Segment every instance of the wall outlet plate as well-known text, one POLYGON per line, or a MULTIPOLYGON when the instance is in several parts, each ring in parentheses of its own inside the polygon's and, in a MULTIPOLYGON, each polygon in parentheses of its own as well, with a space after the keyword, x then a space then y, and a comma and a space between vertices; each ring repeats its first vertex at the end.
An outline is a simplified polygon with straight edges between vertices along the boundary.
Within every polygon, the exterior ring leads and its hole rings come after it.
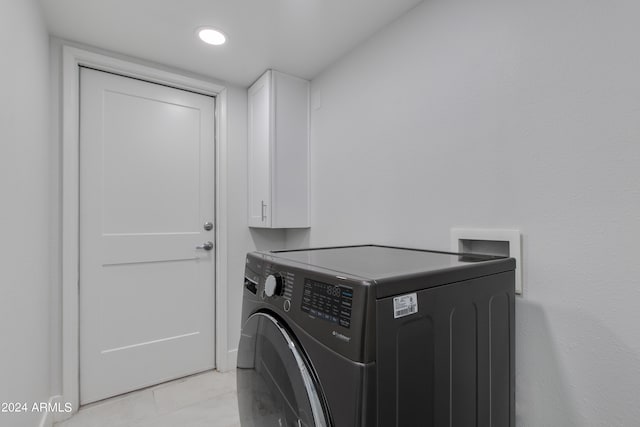
POLYGON ((522 273, 523 269, 522 260, 522 246, 520 230, 514 229, 487 229, 465 228, 452 228, 450 233, 451 239, 451 251, 458 253, 462 252, 495 255, 502 255, 511 257, 516 260, 515 277, 515 293, 521 295, 523 286, 522 273))

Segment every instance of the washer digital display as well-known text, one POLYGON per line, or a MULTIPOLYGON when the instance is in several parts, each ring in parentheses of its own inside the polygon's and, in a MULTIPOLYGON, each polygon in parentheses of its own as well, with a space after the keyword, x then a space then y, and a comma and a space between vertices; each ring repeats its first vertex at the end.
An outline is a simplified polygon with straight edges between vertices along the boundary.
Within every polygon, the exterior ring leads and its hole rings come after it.
POLYGON ((312 316, 334 323, 346 328, 350 328, 350 322, 352 307, 353 289, 345 286, 329 284, 305 278, 301 309, 312 316))

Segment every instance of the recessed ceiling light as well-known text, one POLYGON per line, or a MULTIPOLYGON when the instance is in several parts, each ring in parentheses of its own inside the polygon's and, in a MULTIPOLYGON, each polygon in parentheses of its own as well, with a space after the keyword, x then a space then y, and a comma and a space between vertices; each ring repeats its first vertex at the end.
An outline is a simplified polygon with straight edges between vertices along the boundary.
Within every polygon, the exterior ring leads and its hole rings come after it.
POLYGON ((205 28, 201 28, 197 30, 198 35, 201 40, 206 43, 213 45, 223 45, 226 41, 226 37, 223 33, 218 30, 211 28, 207 27, 205 28))

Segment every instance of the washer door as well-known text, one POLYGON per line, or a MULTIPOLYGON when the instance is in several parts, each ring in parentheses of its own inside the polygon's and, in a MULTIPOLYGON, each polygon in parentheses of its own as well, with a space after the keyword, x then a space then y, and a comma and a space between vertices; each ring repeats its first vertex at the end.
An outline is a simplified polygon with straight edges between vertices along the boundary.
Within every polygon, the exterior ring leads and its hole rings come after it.
POLYGON ((240 419, 242 427, 328 427, 330 424, 323 408, 321 394, 299 345, 277 319, 266 313, 256 313, 250 317, 244 325, 238 351, 237 376, 240 419))

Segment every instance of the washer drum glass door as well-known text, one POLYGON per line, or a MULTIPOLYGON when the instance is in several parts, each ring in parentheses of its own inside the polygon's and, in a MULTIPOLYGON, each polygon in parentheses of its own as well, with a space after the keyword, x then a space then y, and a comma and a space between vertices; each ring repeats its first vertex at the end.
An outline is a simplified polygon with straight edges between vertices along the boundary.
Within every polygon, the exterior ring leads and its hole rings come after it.
POLYGON ((238 351, 237 373, 238 381, 238 397, 241 425, 245 427, 330 427, 329 423, 322 404, 322 398, 309 366, 297 342, 277 319, 267 313, 256 313, 249 317, 243 328, 238 351))

